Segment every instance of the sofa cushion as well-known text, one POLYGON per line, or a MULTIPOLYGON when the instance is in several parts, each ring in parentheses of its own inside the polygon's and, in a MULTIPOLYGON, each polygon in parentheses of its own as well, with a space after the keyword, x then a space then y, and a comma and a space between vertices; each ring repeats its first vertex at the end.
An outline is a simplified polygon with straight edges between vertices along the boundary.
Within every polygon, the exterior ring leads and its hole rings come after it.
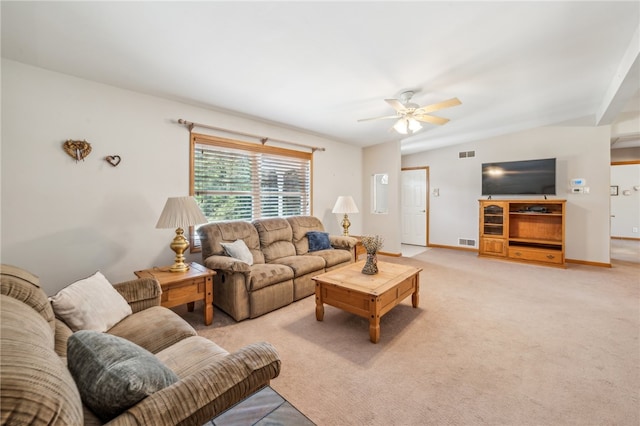
POLYGON ((181 341, 157 353, 156 356, 162 363, 173 371, 181 379, 196 373, 203 369, 217 359, 221 359, 229 355, 229 352, 219 346, 215 343, 201 336, 192 336, 181 341))
POLYGON ((309 241, 307 235, 307 233, 311 231, 326 232, 322 223, 316 216, 291 216, 286 218, 292 229, 292 234, 293 236, 292 241, 296 249, 296 253, 299 255, 303 255, 309 253, 309 241))
POLYGON ((289 256, 278 259, 278 264, 285 265, 293 270, 294 274, 294 279, 310 273, 324 273, 326 264, 324 259, 320 256, 316 256, 312 253, 304 256, 289 256))
POLYGON ((312 252, 320 250, 332 249, 329 238, 329 234, 325 232, 315 231, 310 231, 306 233, 309 243, 309 252, 312 252))
POLYGON ((50 298, 55 315, 64 321, 73 331, 84 330, 91 330, 104 332, 132 313, 132 309, 126 301, 100 272, 96 272, 94 275, 71 284, 50 298))
POLYGON ((177 314, 171 310, 160 306, 155 306, 136 313, 124 319, 108 330, 109 333, 123 338, 136 344, 155 354, 156 353, 184 339, 197 334, 194 328, 177 314))
POLYGON ((248 291, 253 291, 275 284, 292 279, 294 278, 294 272, 290 267, 280 264, 259 264, 252 266, 251 275, 250 275, 248 291))
POLYGON ((353 253, 352 251, 336 249, 330 249, 328 250, 321 250, 309 253, 304 256, 315 256, 322 257, 325 262, 325 267, 326 271, 327 271, 337 265, 344 266, 349 263, 353 260, 353 253))
POLYGON ((221 243, 222 246, 227 254, 232 257, 241 260, 249 265, 253 265, 253 256, 244 241, 239 239, 231 243, 221 243))
POLYGON ((83 425, 82 403, 76 385, 63 360, 55 353, 53 345, 53 331, 43 317, 24 303, 4 294, 0 298, 0 321, 2 328, 0 335, 0 369, 2 373, 0 392, 0 425, 83 425))
POLYGON ((292 242, 292 231, 289 222, 283 218, 254 219, 253 223, 258 233, 260 241, 260 246, 266 263, 273 262, 280 258, 290 256, 295 256, 296 252, 295 247, 292 242))
POLYGON ((40 282, 38 277, 20 268, 10 265, 3 264, 0 267, 1 280, 0 278, 0 292, 24 303, 31 307, 43 317, 49 324, 52 330, 55 330, 55 318, 53 310, 45 293, 40 287, 40 282))
POLYGON ((83 401, 102 421, 108 421, 149 395, 174 383, 179 380, 175 373, 159 361, 153 354, 129 341, 109 334, 88 330, 82 330, 73 334, 68 340, 67 359, 69 369, 77 384, 83 401))
POLYGON ((226 242, 230 243, 240 239, 244 241, 252 255, 254 263, 265 263, 263 255, 260 249, 260 243, 258 234, 256 229, 250 222, 237 220, 235 221, 227 221, 215 222, 203 225, 197 228, 197 231, 201 241, 202 257, 203 261, 213 255, 226 255, 221 243, 226 242))

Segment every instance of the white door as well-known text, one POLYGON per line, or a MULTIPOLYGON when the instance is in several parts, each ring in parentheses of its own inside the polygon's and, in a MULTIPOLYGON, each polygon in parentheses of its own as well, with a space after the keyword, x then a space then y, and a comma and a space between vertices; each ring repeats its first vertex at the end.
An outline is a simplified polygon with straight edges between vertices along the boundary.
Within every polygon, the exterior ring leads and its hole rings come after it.
POLYGON ((401 243, 422 246, 427 246, 427 212, 428 208, 427 203, 427 168, 422 169, 402 170, 401 174, 402 186, 401 200, 402 206, 402 232, 401 243))

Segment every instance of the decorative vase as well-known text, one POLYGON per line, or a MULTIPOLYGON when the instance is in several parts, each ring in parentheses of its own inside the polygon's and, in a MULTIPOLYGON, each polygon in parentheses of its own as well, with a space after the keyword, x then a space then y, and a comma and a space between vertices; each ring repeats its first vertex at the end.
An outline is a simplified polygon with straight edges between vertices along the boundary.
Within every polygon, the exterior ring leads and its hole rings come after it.
POLYGON ((374 250, 374 252, 367 252, 367 256, 365 264, 362 270, 362 273, 366 274, 371 275, 378 273, 377 260, 377 254, 374 250))

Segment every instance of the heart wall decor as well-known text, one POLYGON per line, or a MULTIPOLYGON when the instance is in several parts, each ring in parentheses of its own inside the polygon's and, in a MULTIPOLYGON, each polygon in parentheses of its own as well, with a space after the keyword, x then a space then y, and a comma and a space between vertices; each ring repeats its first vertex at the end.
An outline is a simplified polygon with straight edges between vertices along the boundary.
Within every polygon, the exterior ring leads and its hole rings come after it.
POLYGON ((108 163, 114 167, 118 166, 119 165, 121 161, 121 157, 117 155, 110 155, 105 158, 105 159, 108 163))
POLYGON ((82 160, 90 154, 92 149, 90 144, 85 140, 81 141, 67 140, 63 145, 63 149, 66 153, 77 161, 82 160))

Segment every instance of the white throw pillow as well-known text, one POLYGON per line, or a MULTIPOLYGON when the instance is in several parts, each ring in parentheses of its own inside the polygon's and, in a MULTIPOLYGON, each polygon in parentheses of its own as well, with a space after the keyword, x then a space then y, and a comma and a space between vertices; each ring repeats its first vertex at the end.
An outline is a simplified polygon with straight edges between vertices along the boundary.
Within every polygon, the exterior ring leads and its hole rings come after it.
POLYGON ((90 330, 105 332, 124 318, 132 314, 131 307, 124 298, 100 272, 96 272, 94 275, 76 282, 63 289, 50 299, 55 315, 66 323, 74 332, 80 330, 90 330))
POLYGON ((239 239, 232 243, 221 243, 222 246, 227 254, 232 257, 240 260, 250 265, 254 264, 253 263, 253 257, 245 242, 239 239))

